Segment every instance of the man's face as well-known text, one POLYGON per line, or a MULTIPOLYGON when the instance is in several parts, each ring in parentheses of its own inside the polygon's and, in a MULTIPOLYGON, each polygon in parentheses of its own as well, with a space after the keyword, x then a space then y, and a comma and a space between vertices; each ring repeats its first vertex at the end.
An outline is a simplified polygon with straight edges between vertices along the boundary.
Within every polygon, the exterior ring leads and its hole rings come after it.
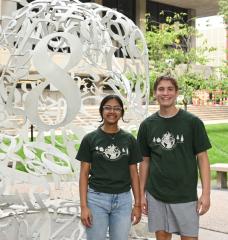
POLYGON ((155 96, 158 102, 161 107, 168 107, 175 106, 177 95, 178 97, 178 92, 175 88, 171 81, 167 80, 161 80, 157 87, 156 91, 155 92, 155 96))

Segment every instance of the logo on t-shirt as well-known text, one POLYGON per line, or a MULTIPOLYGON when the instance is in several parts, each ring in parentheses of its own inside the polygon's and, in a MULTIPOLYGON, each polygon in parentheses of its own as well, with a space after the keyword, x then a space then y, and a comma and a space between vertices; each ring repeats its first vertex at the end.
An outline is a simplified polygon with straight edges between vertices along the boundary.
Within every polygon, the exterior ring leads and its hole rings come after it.
POLYGON ((165 134, 164 133, 160 139, 160 137, 156 138, 154 136, 153 141, 153 142, 155 145, 159 145, 166 150, 171 150, 179 143, 184 143, 184 139, 183 134, 179 135, 178 133, 175 137, 172 133, 171 134, 168 130, 165 134))
POLYGON ((98 147, 97 145, 96 150, 102 153, 106 158, 107 159, 111 161, 115 161, 119 159, 120 157, 124 155, 128 155, 128 148, 122 148, 122 150, 121 150, 116 146, 113 144, 110 145, 105 148, 101 147, 98 147))

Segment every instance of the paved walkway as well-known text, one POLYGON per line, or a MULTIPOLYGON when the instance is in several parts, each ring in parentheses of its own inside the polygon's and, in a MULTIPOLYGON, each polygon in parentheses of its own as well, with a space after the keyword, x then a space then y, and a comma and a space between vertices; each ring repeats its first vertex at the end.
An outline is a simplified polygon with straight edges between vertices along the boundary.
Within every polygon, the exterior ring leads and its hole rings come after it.
POLYGON ((221 190, 215 189, 211 191, 211 207, 209 211, 206 215, 202 216, 200 220, 201 233, 203 237, 202 236, 202 240, 228 240, 228 190, 221 190))
MULTIPOLYGON (((224 190, 218 189, 213 186, 211 193, 211 207, 209 212, 200 218, 200 223, 199 240, 228 240, 228 189, 224 190)), ((51 200, 57 203, 59 200, 58 198, 68 199, 73 199, 77 202, 79 200, 78 183, 76 182, 67 182, 65 183, 61 183, 61 186, 59 190, 56 190, 52 184, 51 187, 51 198, 57 200, 51 200)), ((135 226, 135 232, 139 238, 135 238, 131 237, 129 240, 137 239, 146 240, 155 240, 154 234, 148 232, 147 225, 147 217, 143 216, 142 220, 139 224, 135 226)), ((74 219, 76 220, 69 225, 68 233, 72 233, 75 228, 75 224, 77 225, 80 220, 78 219, 74 219)), ((52 224, 53 232, 57 231, 60 223, 56 223, 56 218, 54 218, 52 224)), ((20 186, 20 192, 27 192, 29 186, 23 184, 23 188, 20 186)), ((174 234, 172 240, 180 239, 180 237, 174 234)), ((28 216, 28 218, 31 217, 33 222, 36 220, 35 215, 28 216)), ((199 186, 199 195, 202 189, 199 186)), ((1 231, 0 233, 0 240, 2 240, 1 231)), ((0 221, 0 226, 3 220, 4 223, 4 219, 0 221)), ((16 239, 12 237, 7 239, 16 239)), ((12 231, 12 233, 16 231, 12 231)))
POLYGON ((202 121, 205 122, 203 123, 207 125, 212 124, 223 124, 228 123, 228 119, 224 119, 220 120, 206 120, 202 121))

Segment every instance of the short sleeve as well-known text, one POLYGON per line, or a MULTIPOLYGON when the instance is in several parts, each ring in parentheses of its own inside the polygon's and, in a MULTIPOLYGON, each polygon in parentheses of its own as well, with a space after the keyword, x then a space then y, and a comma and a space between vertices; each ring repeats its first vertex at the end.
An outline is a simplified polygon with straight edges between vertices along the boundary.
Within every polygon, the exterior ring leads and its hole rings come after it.
POLYGON ((144 122, 140 125, 137 137, 137 141, 139 145, 142 156, 146 157, 150 157, 150 147, 148 146, 147 139, 147 132, 145 122, 144 122))
POLYGON ((138 163, 142 161, 142 157, 140 149, 138 143, 134 137, 135 136, 131 136, 131 140, 130 153, 129 166, 130 164, 134 164, 138 163))
POLYGON ((195 155, 199 153, 207 150, 212 147, 207 134, 205 127, 203 123, 199 118, 195 118, 193 124, 193 145, 194 153, 195 155))
POLYGON ((92 162, 91 145, 89 139, 89 135, 86 135, 82 140, 77 154, 76 157, 77 160, 87 162, 89 163, 92 162))

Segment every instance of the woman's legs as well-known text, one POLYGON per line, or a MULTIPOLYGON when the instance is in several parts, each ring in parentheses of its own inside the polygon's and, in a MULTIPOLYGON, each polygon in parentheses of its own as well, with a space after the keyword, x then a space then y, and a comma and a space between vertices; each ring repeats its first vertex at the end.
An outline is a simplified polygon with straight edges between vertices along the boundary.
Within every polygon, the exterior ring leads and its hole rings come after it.
POLYGON ((88 199, 88 207, 90 208, 92 215, 92 225, 90 228, 86 228, 86 230, 87 240, 105 240, 106 238, 109 221, 110 201, 107 194, 103 193, 97 192, 89 188, 87 197, 88 199))
POLYGON ((115 194, 113 195, 112 204, 112 208, 109 219, 109 228, 110 240, 128 240, 129 233, 131 225, 132 200, 131 193, 131 191, 119 194, 115 194))
POLYGON ((110 194, 97 192, 92 189, 88 189, 88 193, 87 197, 88 201, 88 206, 91 210, 93 219, 92 223, 92 227, 86 228, 87 240, 106 240, 107 230, 109 226, 109 230, 110 240, 128 240, 128 237, 131 225, 132 200, 131 191, 127 192, 118 194, 110 194))

